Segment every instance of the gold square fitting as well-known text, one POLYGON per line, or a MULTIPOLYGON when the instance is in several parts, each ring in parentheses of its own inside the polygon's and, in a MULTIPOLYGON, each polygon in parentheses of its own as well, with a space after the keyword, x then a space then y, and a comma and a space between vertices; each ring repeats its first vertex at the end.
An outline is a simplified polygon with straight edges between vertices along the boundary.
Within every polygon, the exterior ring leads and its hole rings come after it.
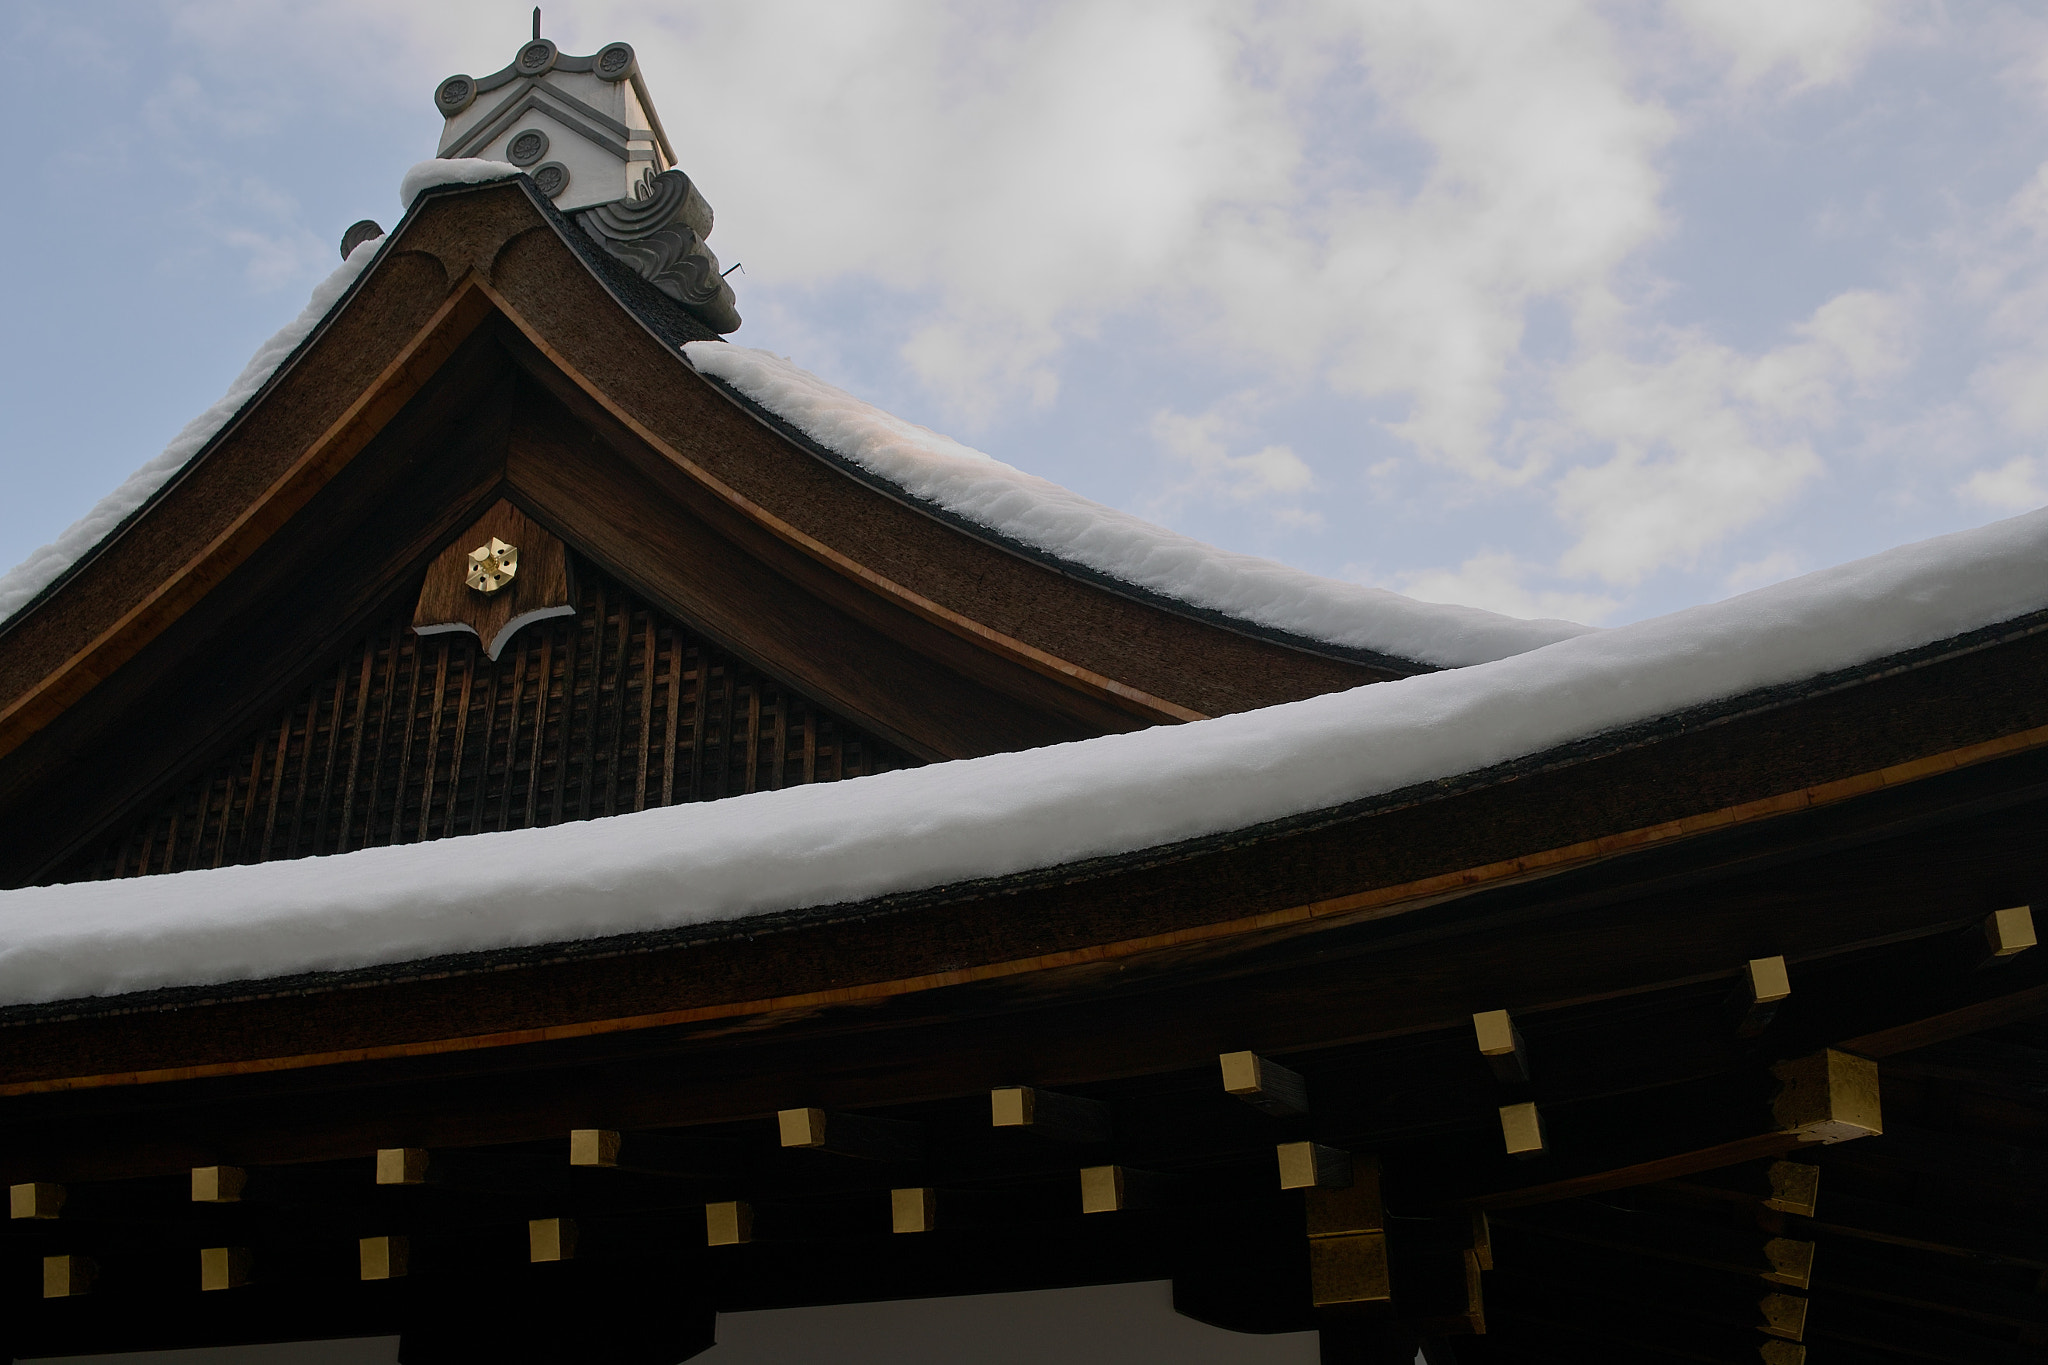
POLYGON ((493 536, 487 545, 469 551, 466 583, 473 589, 486 594, 497 592, 517 575, 519 549, 493 536))

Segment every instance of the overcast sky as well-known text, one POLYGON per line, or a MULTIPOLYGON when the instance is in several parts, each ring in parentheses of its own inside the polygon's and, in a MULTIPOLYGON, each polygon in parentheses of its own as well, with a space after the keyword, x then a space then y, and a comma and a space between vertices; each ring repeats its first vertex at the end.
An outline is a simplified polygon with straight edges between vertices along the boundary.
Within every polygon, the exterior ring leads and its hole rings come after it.
MULTIPOLYGON (((544 28, 570 53, 631 41, 681 158, 712 204, 746 324, 734 340, 778 351, 871 400, 1095 497, 1218 543, 1431 598, 1614 624, 2048 502, 2048 16, 2039 5, 1812 0, 1249 3, 663 3, 549 4, 544 28)), ((0 13, 15 65, 4 101, 14 211, 0 220, 11 276, 0 379, 0 559, 11 565, 60 530, 221 393, 258 343, 297 311, 355 218, 395 222, 399 175, 435 149, 437 80, 502 67, 528 33, 524 3, 71 3, 13 0, 0 13)))

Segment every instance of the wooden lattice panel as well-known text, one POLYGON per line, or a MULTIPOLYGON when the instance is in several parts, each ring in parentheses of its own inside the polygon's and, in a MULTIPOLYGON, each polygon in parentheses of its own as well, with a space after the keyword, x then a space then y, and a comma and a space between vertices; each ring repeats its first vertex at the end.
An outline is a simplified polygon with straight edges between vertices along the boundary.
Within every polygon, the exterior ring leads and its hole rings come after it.
POLYGON ((914 766, 918 759, 855 727, 653 610, 615 581, 582 563, 578 614, 526 627, 493 665, 467 633, 421 637, 395 612, 240 745, 155 801, 55 880, 88 880, 292 858, 495 830, 534 827, 914 766))

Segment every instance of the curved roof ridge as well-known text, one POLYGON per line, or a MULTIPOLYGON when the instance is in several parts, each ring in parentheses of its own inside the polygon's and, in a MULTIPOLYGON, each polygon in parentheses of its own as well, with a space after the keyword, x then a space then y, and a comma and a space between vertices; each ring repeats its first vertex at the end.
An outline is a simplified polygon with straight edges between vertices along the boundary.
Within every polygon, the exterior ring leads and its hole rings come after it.
POLYGON ((1558 620, 1525 620, 1467 606, 1423 602, 1389 590, 1323 577, 1270 559, 1222 549, 1089 499, 858 399, 774 353, 728 343, 690 342, 681 348, 690 363, 828 450, 913 497, 1031 550, 1200 611, 1307 640, 1438 667, 1461 667, 1506 657, 1591 632, 1591 627, 1558 620))

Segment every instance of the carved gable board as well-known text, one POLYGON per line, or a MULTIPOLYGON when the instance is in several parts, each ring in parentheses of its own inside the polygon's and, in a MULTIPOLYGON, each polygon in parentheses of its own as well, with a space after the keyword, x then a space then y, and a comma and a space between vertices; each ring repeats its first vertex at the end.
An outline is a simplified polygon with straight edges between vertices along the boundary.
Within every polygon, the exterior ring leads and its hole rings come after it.
POLYGON ((495 661, 514 634, 527 624, 574 613, 566 550, 561 541, 503 498, 493 508, 452 542, 429 566, 411 625, 421 636, 463 630, 479 638, 488 659, 495 661))

